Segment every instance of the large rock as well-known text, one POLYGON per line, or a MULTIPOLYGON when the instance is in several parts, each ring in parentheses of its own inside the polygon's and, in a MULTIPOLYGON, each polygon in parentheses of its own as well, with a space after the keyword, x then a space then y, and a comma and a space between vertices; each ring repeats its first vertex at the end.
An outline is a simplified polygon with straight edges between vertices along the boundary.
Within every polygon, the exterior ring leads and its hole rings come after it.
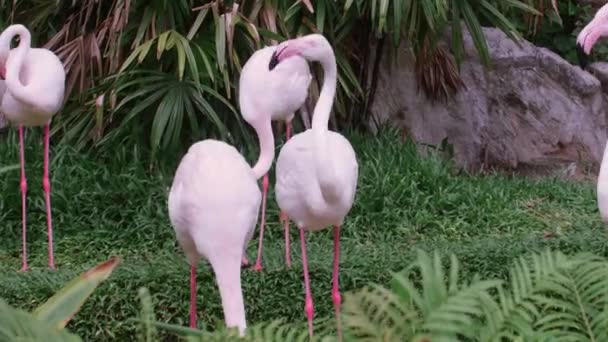
MULTIPOLYGON (((390 122, 394 125, 404 128, 416 142, 438 145, 445 137, 454 146, 456 164, 469 169, 476 169, 483 163, 499 166, 548 165, 586 161, 597 166, 601 160, 606 137, 606 102, 599 80, 591 74, 569 63, 547 49, 537 47, 526 41, 521 41, 519 46, 498 29, 484 28, 492 60, 492 67, 487 69, 482 66, 470 36, 465 34, 466 60, 461 66, 461 75, 466 87, 445 104, 428 102, 422 91, 418 92, 413 67, 413 60, 407 46, 403 43, 397 50, 387 43, 380 65, 377 91, 371 110, 376 122, 390 122)), ((373 129, 376 123, 369 124, 373 129)))

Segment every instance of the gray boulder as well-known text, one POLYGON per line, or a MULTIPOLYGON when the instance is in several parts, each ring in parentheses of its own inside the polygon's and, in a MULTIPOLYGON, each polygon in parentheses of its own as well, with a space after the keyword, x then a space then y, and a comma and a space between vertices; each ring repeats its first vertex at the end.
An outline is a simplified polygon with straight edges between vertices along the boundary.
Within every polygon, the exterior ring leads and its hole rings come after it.
POLYGON ((600 81, 590 73, 572 65, 548 49, 537 47, 524 40, 518 45, 498 29, 484 28, 493 64, 488 70, 481 64, 471 38, 465 30, 465 60, 461 67, 461 77, 467 87, 446 103, 431 103, 422 92, 417 91, 412 57, 405 43, 395 50, 389 43, 385 48, 379 70, 378 86, 371 110, 373 115, 370 126, 374 130, 378 123, 388 122, 405 130, 416 142, 437 145, 445 138, 454 148, 456 165, 475 171, 482 165, 509 167, 567 165, 589 162, 596 166, 600 163, 606 138, 606 100, 600 81))

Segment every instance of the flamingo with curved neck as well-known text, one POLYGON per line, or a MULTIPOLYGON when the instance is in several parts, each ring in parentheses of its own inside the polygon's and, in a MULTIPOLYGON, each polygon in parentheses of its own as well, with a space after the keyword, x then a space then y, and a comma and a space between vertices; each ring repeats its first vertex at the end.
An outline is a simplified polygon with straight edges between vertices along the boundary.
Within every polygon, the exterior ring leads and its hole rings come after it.
MULTIPOLYGON (((261 149, 260 159, 254 168, 255 172, 271 165, 274 157, 274 139, 271 126, 271 121, 285 122, 286 131, 286 140, 290 140, 290 126, 296 111, 302 108, 306 99, 311 78, 309 66, 303 58, 292 58, 271 72, 268 69, 268 65, 277 46, 268 46, 254 52, 244 65, 239 79, 239 104, 243 118, 258 131, 264 132, 260 141, 261 149)), ((268 174, 258 175, 262 179, 263 196, 257 257, 253 269, 259 271, 263 268, 261 263, 266 211, 266 201, 269 184, 268 174)), ((285 260, 288 268, 291 264, 290 250, 289 219, 282 210, 279 219, 283 223, 285 238, 285 260)), ((243 264, 248 263, 245 258, 243 264)))
POLYGON ((48 241, 48 265, 50 269, 55 269, 53 249, 53 230, 51 212, 51 184, 49 176, 50 121, 63 105, 65 86, 65 70, 59 58, 48 49, 36 48, 31 48, 31 35, 25 26, 18 24, 10 26, 0 34, 0 78, 5 80, 6 89, 0 105, 0 109, 8 121, 19 127, 21 174, 20 186, 22 197, 22 264, 21 271, 28 271, 26 240, 26 204, 27 182, 25 174, 24 147, 24 127, 44 126, 44 157, 43 186, 47 217, 48 241), (19 45, 14 49, 10 49, 10 43, 15 36, 19 36, 20 40, 19 45))
POLYGON ((300 234, 305 286, 305 311, 308 321, 309 335, 313 336, 313 325, 314 307, 311 293, 305 242, 305 231, 317 231, 330 226, 334 226, 334 251, 332 293, 332 298, 334 305, 339 339, 341 339, 340 311, 341 297, 339 290, 339 234, 345 218, 353 204, 358 180, 358 165, 354 150, 346 138, 338 133, 328 130, 328 123, 336 91, 337 69, 333 49, 327 40, 321 34, 312 34, 303 37, 286 41, 279 45, 269 64, 271 70, 285 61, 298 56, 308 60, 320 62, 324 71, 324 82, 318 100, 315 106, 312 122, 312 128, 294 136, 284 145, 279 154, 276 167, 276 196, 278 205, 296 224, 300 229, 300 234))

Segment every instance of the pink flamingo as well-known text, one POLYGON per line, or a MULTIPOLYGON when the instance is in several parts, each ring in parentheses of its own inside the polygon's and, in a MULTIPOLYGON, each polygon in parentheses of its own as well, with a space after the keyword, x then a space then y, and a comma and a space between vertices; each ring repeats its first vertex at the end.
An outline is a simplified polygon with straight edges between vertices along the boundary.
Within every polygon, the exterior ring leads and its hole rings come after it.
POLYGON ((334 249, 332 299, 334 304, 339 341, 341 338, 340 310, 341 300, 338 283, 339 263, 339 235, 344 219, 353 205, 358 179, 358 165, 355 153, 349 141, 342 135, 328 130, 328 122, 335 95, 337 78, 337 68, 333 49, 327 40, 321 34, 311 34, 306 36, 281 43, 275 51, 269 64, 269 70, 275 70, 290 59, 302 57, 310 61, 320 62, 324 71, 323 85, 313 113, 312 128, 293 136, 282 148, 277 159, 276 172, 276 197, 278 205, 296 224, 300 229, 300 234, 305 286, 305 312, 308 318, 309 336, 313 334, 312 320, 314 313, 308 270, 305 241, 305 230, 315 231, 334 226, 334 249))
POLYGON ((19 126, 19 131, 21 174, 20 186, 22 197, 22 266, 20 271, 28 271, 26 240, 26 202, 27 182, 25 174, 24 147, 24 127, 40 126, 44 125, 44 156, 43 189, 45 194, 48 234, 48 265, 50 269, 55 269, 53 250, 53 234, 51 212, 51 185, 49 175, 49 130, 52 117, 59 111, 63 104, 65 85, 65 71, 62 63, 58 57, 48 49, 36 48, 31 48, 31 34, 24 25, 10 25, 0 36, 0 78, 4 79, 6 88, 1 104, 0 109, 10 122, 19 126), (16 48, 10 50, 10 43, 15 36, 19 36, 20 42, 16 48))
MULTIPOLYGON (((239 85, 239 104, 244 119, 255 128, 263 127, 271 132, 271 120, 281 121, 285 123, 286 131, 286 140, 290 139, 290 126, 296 110, 302 108, 308 94, 308 90, 312 76, 307 62, 302 58, 293 58, 283 63, 272 72, 267 69, 273 54, 276 50, 276 46, 269 46, 256 51, 248 60, 242 70, 239 85)), ((269 184, 268 175, 264 174, 262 185, 262 209, 257 258, 253 269, 258 271, 262 269, 261 261, 262 253, 263 236, 265 227, 265 214, 267 193, 269 184)), ((291 266, 289 234, 289 220, 282 210, 280 216, 284 226, 285 242, 285 256, 287 267, 291 266)), ((271 164, 274 157, 274 150, 269 158, 271 164)), ((242 263, 247 264, 247 260, 244 256, 242 263)), ((271 135, 272 144, 274 149, 274 138, 271 135)))

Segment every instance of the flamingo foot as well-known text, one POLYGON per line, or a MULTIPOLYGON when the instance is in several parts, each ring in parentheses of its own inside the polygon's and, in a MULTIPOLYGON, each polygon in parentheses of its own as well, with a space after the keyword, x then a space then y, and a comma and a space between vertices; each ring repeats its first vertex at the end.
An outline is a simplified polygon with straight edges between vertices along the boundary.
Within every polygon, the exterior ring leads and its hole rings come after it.
POLYGON ((249 261, 247 257, 245 256, 243 256, 241 262, 242 267, 246 267, 249 266, 249 261))
POLYGON ((21 268, 18 271, 18 272, 23 273, 28 272, 29 270, 28 264, 26 263, 24 264, 23 264, 21 268))
POLYGON ((261 264, 259 263, 257 263, 251 268, 255 271, 262 271, 263 268, 261 264))

